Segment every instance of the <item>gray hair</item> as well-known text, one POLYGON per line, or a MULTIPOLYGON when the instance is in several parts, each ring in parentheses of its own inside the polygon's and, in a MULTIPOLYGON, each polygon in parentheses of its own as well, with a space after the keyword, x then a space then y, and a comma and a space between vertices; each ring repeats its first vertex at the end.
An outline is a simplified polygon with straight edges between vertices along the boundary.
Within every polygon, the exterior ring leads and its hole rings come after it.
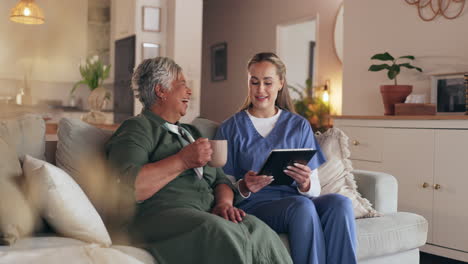
POLYGON ((153 89, 159 84, 161 85, 163 90, 170 90, 172 81, 176 80, 178 76, 182 71, 182 68, 171 59, 166 57, 157 57, 155 58, 145 59, 137 68, 133 74, 132 79, 132 88, 136 94, 135 97, 138 98, 143 105, 145 109, 150 109, 159 99, 153 89))

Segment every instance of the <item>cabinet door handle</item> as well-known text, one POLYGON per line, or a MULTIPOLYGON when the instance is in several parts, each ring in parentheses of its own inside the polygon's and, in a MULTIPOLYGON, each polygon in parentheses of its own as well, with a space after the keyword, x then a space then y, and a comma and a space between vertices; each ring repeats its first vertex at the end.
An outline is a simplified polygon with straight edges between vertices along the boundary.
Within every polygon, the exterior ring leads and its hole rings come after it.
POLYGON ((439 184, 435 184, 434 183, 433 188, 437 190, 441 189, 441 185, 439 184))
POLYGON ((429 183, 425 182, 422 184, 422 188, 426 188, 429 187, 429 183))
POLYGON ((353 140, 352 143, 355 147, 356 146, 360 144, 360 142, 356 140, 353 140))

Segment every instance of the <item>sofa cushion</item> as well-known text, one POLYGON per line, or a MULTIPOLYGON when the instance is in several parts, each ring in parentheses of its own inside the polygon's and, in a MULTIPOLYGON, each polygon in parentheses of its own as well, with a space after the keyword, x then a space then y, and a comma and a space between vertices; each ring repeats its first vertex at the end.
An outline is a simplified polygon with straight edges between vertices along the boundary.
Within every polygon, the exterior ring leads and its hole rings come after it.
POLYGON ((58 138, 56 154, 56 164, 76 179, 79 175, 81 170, 83 169, 83 165, 86 161, 87 157, 96 155, 96 153, 103 153, 105 142, 109 139, 112 134, 112 131, 104 130, 91 125, 78 119, 67 118, 63 118, 59 121, 57 134, 58 138))
POLYGON ((108 248, 104 248, 98 245, 94 244, 85 243, 81 241, 69 238, 49 236, 50 237, 33 237, 21 239, 13 247, 0 246, 0 263, 4 263, 27 264, 31 263, 40 264, 60 264, 65 263, 70 264, 93 263, 134 264, 157 264, 149 253, 141 249, 131 247, 115 246, 108 248))
MULTIPOLYGON (((5 256, 7 252, 11 251, 24 252, 33 251, 41 253, 45 253, 48 251, 41 251, 42 249, 59 251, 64 248, 69 250, 72 248, 79 250, 89 246, 88 244, 80 240, 56 236, 53 234, 48 234, 44 236, 28 237, 18 240, 17 243, 11 246, 0 246, 0 255, 1 257, 3 252, 5 256)), ((146 251, 139 248, 128 246, 113 245, 112 248, 141 262, 135 262, 141 264, 155 264, 157 263, 151 255, 146 251)), ((79 263, 89 263, 83 258, 81 259, 75 259, 79 263)), ((38 263, 39 259, 34 257, 34 263, 38 263)), ((0 259, 0 263, 4 263, 2 257, 0 259)), ((63 260, 58 262, 63 264, 63 260)), ((95 263, 103 263, 101 262, 92 262, 95 263)), ((113 262, 105 262, 108 263, 115 263, 113 262)), ((67 252, 71 254, 71 251, 67 252)), ((124 260, 128 260, 125 257, 124 260)))
POLYGON ((13 179, 4 177, 0 177, 0 245, 9 245, 14 244, 16 240, 23 236, 30 234, 33 230, 35 225, 36 215, 17 186, 13 179))
POLYGON ((51 164, 27 155, 23 165, 25 178, 27 182, 34 182, 41 195, 38 204, 40 214, 49 224, 52 228, 62 235, 82 240, 88 242, 97 243, 106 246, 111 245, 111 240, 107 231, 99 215, 79 186, 67 173, 51 164))
POLYGON ((215 136, 218 126, 219 128, 219 123, 200 117, 198 117, 193 120, 191 124, 197 128, 201 133, 201 135, 208 138, 209 139, 213 139, 215 136))
POLYGON ((34 224, 34 215, 27 201, 23 195, 17 184, 22 177, 22 171, 20 163, 16 153, 16 149, 13 148, 0 136, 0 219, 0 244, 12 245, 19 238, 32 232, 34 224))
POLYGON ((365 218, 356 220, 356 226, 358 245, 358 259, 366 259, 379 256, 387 255, 412 249, 417 248, 425 244, 427 238, 428 224, 427 220, 423 217, 412 213, 398 212, 399 213, 387 214, 385 216, 374 218, 365 218))
POLYGON ((350 159, 350 152, 348 146, 348 137, 339 128, 331 128, 322 134, 318 132, 316 135, 317 140, 323 152, 327 159, 327 161, 318 168, 318 173, 321 186, 322 187, 321 194, 336 193, 346 196, 351 199, 354 209, 354 213, 356 218, 380 216, 380 214, 374 209, 372 207, 369 201, 361 196, 357 189, 357 187, 352 170, 353 170, 350 159))
POLYGON ((22 185, 22 170, 19 158, 27 154, 31 154, 37 157, 44 157, 44 150, 45 126, 44 122, 39 116, 31 115, 21 115, 21 116, 0 120, 0 221, 0 244, 13 244, 19 237, 27 235, 31 233, 36 225, 36 215, 34 211, 23 194, 22 185))
POLYGON ((83 241, 71 238, 61 237, 57 236, 54 234, 48 234, 45 236, 41 236, 27 237, 19 239, 14 245, 7 247, 6 246, 0 247, 0 252, 4 252, 12 250, 26 250, 46 248, 56 248, 73 246, 86 245, 87 243, 83 241))
POLYGON ((21 159, 27 154, 40 159, 45 159, 45 121, 38 115, 27 114, 19 117, 8 119, 4 119, 0 120, 0 138, 2 138, 12 147, 16 150, 17 156, 21 159))
MULTIPOLYGON (((399 213, 388 214, 381 217, 356 219, 356 233, 358 244, 357 253, 359 261, 360 260, 394 254, 398 252, 402 252, 420 247, 426 243, 428 226, 427 220, 421 216, 412 213, 398 212, 399 213)), ((290 250, 288 236, 282 233, 278 235, 289 252, 290 250)))
POLYGON ((56 156, 56 162, 57 166, 67 172, 78 183, 89 199, 103 220, 113 240, 126 244, 128 239, 124 227, 134 213, 135 203, 133 189, 124 184, 119 184, 118 177, 109 167, 105 158, 104 151, 104 145, 112 134, 112 131, 101 129, 84 122, 78 119, 62 118, 59 123, 58 128, 58 138, 56 156))
POLYGON ((16 178, 21 176, 22 172, 21 165, 16 153, 16 150, 9 145, 4 139, 0 137, 0 178, 12 178, 10 177, 16 178))
POLYGON ((135 258, 142 262, 142 264, 157 264, 156 260, 153 257, 148 251, 138 248, 130 246, 113 245, 112 248, 124 253, 135 258))

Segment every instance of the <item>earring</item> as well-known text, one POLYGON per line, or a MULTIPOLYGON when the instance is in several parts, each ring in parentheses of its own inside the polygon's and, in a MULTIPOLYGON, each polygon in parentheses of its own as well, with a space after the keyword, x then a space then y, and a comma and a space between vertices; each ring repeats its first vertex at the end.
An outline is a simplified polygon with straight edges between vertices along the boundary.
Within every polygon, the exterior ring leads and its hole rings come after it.
POLYGON ((160 98, 164 101, 166 101, 166 97, 164 97, 160 98))

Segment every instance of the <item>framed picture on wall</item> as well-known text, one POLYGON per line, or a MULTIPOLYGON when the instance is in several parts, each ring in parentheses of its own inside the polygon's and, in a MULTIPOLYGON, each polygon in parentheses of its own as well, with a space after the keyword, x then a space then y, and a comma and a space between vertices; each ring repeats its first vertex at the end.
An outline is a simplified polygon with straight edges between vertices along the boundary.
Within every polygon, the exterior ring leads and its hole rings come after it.
POLYGON ((218 81, 227 80, 227 45, 226 41, 221 43, 215 44, 211 46, 211 80, 214 81, 218 81))
POLYGON ((155 43, 142 43, 142 60, 150 58, 152 58, 160 56, 160 45, 155 43))
POLYGON ((464 73, 451 73, 449 74, 440 74, 431 76, 431 103, 436 104, 437 113, 444 114, 464 114, 466 110, 465 111, 466 97, 466 91, 464 81, 464 73))
POLYGON ((143 31, 154 32, 160 32, 161 30, 161 9, 157 7, 149 6, 143 6, 142 9, 142 29, 143 31))

